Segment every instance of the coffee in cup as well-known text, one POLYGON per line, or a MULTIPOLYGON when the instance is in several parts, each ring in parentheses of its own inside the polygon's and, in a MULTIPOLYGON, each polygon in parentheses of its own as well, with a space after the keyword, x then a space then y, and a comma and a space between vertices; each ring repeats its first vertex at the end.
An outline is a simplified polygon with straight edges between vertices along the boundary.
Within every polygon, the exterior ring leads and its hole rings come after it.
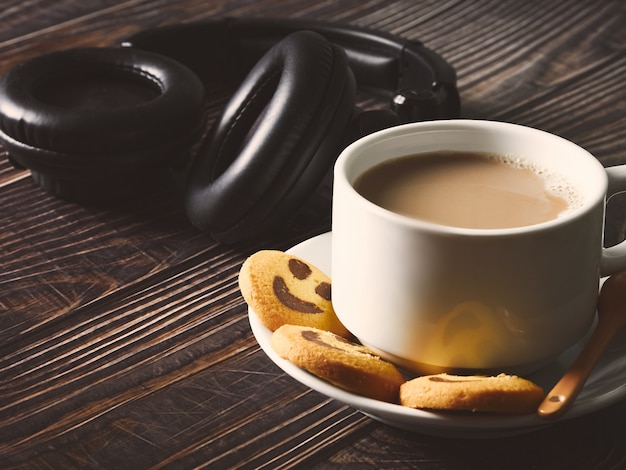
POLYGON ((577 191, 559 176, 550 174, 543 169, 504 155, 450 151, 440 151, 391 159, 375 166, 364 173, 355 181, 354 188, 363 196, 375 204, 394 212, 418 219, 444 225, 471 228, 507 228, 531 225, 551 220, 576 208, 581 203, 577 191))
MULTIPOLYGON (((472 370, 525 373, 547 363, 585 336, 594 320, 600 277, 626 267, 626 242, 603 249, 603 228, 606 197, 626 189, 626 167, 604 169, 595 157, 572 142, 539 130, 513 124, 467 120, 449 120, 404 125, 371 134, 347 147, 336 162, 334 175, 332 253, 333 305, 341 321, 361 342, 396 364, 419 372, 472 370), (462 196, 463 212, 499 213, 485 226, 473 226, 452 217, 455 186, 482 179, 464 174, 463 165, 481 174, 483 166, 495 166, 492 180, 502 189, 501 178, 512 171, 515 183, 506 182, 503 188, 519 186, 522 197, 537 194, 549 207, 539 219, 508 220, 521 210, 515 201, 495 201, 497 208, 485 207, 491 196, 462 196), (402 203, 415 198, 425 199, 434 219, 422 213, 406 215, 405 210, 376 200, 370 193, 391 193, 410 172, 404 167, 384 175, 385 167, 399 163, 418 168, 413 173, 418 177, 434 168, 443 175, 423 195, 398 197, 402 203)), ((436 181, 431 174, 426 180, 427 184, 436 181)), ((482 181, 479 190, 489 193, 482 181)))

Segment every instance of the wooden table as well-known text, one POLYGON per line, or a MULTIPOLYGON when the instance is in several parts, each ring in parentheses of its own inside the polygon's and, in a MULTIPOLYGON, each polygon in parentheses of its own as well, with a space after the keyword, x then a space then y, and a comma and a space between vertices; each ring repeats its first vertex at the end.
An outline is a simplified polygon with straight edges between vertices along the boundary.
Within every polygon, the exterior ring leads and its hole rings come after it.
MULTIPOLYGON (((626 468, 626 402, 528 434, 498 439, 450 439, 399 430, 372 419, 293 380, 270 361, 254 339, 236 279, 244 257, 261 248, 284 249, 330 228, 327 212, 286 227, 283 234, 236 246, 219 245, 189 225, 177 198, 168 191, 148 193, 121 206, 95 207, 66 202, 35 188, 27 171, 14 169, 0 149, 0 468, 277 468, 299 465, 306 467, 463 469, 626 468)), ((441 1, 205 0, 4 0, 0 12, 0 74, 29 57, 68 47, 112 45, 145 28, 224 16, 297 17, 345 22, 419 39, 446 58, 457 70, 464 117, 509 121, 541 128, 566 137, 591 151, 605 166, 626 163, 626 9, 622 0, 501 1, 441 1)), ((625 199, 618 196, 609 208, 606 238, 609 245, 624 238, 625 199)), ((215 118, 228 95, 216 94, 208 104, 210 120, 215 118)))

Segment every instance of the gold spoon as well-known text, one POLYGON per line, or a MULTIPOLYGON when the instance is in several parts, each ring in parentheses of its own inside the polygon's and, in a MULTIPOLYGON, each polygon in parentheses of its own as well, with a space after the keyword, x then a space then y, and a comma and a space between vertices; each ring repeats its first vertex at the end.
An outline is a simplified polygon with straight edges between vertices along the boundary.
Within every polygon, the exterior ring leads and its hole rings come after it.
POLYGON ((561 379, 546 396, 537 411, 542 418, 555 418, 560 416, 572 405, 599 358, 615 334, 626 325, 626 270, 608 278, 602 287, 598 302, 598 323, 591 337, 578 357, 561 379))

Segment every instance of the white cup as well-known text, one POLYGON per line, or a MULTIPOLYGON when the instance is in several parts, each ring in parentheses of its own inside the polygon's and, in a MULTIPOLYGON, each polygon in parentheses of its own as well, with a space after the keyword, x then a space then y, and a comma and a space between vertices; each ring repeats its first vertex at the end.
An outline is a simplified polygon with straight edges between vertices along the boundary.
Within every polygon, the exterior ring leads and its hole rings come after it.
POLYGON ((626 268, 626 242, 603 249, 604 214, 607 197, 626 190, 626 165, 606 169, 586 150, 560 137, 539 130, 512 124, 471 120, 449 120, 402 125, 366 136, 345 149, 336 162, 334 173, 332 243, 333 304, 339 318, 361 342, 400 366, 419 372, 462 370, 526 373, 548 363, 582 338, 589 330, 595 315, 600 277, 626 268), (468 229, 439 225, 399 215, 369 202, 354 189, 354 181, 365 171, 382 162, 396 157, 440 150, 452 150, 504 154, 537 163, 564 178, 579 192, 583 200, 581 206, 553 220, 530 226, 500 229, 468 229))

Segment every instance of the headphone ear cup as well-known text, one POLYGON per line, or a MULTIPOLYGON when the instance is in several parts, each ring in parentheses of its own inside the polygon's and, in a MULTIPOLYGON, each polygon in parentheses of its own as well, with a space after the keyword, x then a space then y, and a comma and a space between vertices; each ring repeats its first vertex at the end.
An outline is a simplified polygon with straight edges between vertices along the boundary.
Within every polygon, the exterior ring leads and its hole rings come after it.
POLYGON ((143 182, 156 175, 155 168, 164 169, 173 158, 186 154, 202 129, 204 87, 198 78, 186 67, 170 59, 145 51, 123 48, 80 48, 55 52, 37 57, 19 65, 4 75, 0 81, 0 139, 17 165, 30 169, 34 180, 46 190, 58 196, 79 201, 106 201, 128 196, 145 187, 143 182))
POLYGON ((186 197, 187 214, 195 227, 210 232, 217 241, 234 242, 270 231, 291 215, 314 191, 330 170, 341 148, 344 133, 353 110, 356 86, 344 50, 333 45, 317 33, 302 31, 292 34, 278 43, 255 65, 225 108, 212 130, 191 168, 186 197))

